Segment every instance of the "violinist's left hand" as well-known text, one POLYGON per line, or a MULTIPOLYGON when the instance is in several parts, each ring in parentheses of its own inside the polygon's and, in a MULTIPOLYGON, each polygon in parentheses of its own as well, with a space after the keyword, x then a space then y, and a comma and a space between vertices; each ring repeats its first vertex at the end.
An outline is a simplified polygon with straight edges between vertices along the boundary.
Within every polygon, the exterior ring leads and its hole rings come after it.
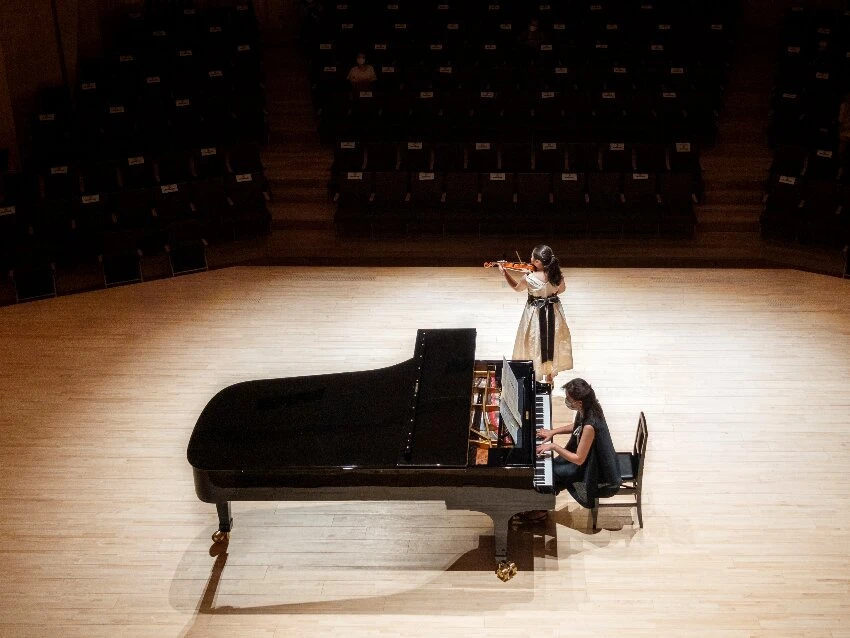
POLYGON ((544 443, 539 445, 538 444, 536 451, 538 455, 542 455, 546 453, 554 450, 554 443, 544 443))

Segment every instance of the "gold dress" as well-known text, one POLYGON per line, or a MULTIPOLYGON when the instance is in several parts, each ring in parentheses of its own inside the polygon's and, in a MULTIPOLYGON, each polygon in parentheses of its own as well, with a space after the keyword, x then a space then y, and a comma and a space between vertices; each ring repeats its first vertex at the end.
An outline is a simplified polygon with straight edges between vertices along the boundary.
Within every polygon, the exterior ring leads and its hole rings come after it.
POLYGON ((572 369, 573 365, 571 337, 562 305, 557 296, 557 287, 548 282, 542 282, 530 273, 524 277, 528 288, 528 299, 519 324, 512 357, 515 360, 533 360, 536 380, 541 381, 545 375, 550 375, 554 378, 559 372, 572 369))

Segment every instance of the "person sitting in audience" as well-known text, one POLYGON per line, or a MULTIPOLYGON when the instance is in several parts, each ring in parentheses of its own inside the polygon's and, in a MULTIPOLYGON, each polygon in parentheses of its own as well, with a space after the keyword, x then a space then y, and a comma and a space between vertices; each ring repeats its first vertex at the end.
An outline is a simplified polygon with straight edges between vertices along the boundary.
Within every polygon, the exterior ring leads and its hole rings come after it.
POLYGON ((522 45, 532 52, 539 51, 540 45, 548 43, 548 39, 544 32, 540 31, 538 22, 536 19, 532 19, 529 23, 527 29, 522 32, 518 39, 518 43, 522 45))
POLYGON ((353 91, 362 91, 369 90, 373 84, 378 80, 373 67, 366 63, 366 58, 363 52, 357 54, 357 65, 351 68, 347 76, 347 80, 351 83, 353 91))
MULTIPOLYGON (((566 406, 576 412, 574 424, 550 430, 542 429, 536 434, 542 441, 537 448, 537 454, 556 453, 553 462, 554 486, 557 491, 566 489, 578 503, 587 508, 593 508, 598 497, 610 497, 617 492, 621 483, 621 478, 617 458, 602 408, 591 385, 581 378, 576 378, 564 385, 566 406), (565 447, 553 442, 553 437, 560 434, 571 434, 565 447)), ((526 520, 539 521, 545 519, 548 514, 544 509, 523 514, 526 520)))

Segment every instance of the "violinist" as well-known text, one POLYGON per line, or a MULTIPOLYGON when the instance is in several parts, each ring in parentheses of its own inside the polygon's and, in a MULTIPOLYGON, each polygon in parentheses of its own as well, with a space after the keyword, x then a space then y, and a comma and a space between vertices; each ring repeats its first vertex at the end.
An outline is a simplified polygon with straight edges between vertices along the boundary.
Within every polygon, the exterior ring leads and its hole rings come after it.
MULTIPOLYGON (((557 258, 548 245, 538 245, 533 250, 528 270, 520 280, 515 280, 503 263, 497 263, 509 286, 517 292, 528 291, 528 299, 521 318, 516 337, 512 359, 533 361, 536 380, 551 384, 559 372, 573 368, 571 337, 559 296, 565 289, 565 282, 557 258)), ((519 265, 520 269, 525 270, 524 265, 519 265)))

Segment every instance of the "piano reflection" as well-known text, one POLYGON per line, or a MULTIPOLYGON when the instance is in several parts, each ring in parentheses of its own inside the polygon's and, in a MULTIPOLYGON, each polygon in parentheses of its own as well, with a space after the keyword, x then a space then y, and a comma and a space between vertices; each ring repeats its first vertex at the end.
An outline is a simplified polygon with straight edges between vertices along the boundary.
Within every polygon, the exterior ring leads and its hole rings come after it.
POLYGON ((479 511, 489 515, 494 523, 495 553, 504 580, 517 570, 506 562, 508 522, 518 512, 555 508, 551 453, 536 457, 536 429, 551 428, 551 386, 535 382, 531 361, 475 360, 475 329, 425 330, 417 332, 413 358, 379 370, 242 382, 223 389, 208 403, 197 421, 188 446, 188 459, 193 468, 196 493, 202 501, 216 504, 219 522, 213 541, 225 540, 232 529, 231 501, 443 500, 448 508, 479 511))

